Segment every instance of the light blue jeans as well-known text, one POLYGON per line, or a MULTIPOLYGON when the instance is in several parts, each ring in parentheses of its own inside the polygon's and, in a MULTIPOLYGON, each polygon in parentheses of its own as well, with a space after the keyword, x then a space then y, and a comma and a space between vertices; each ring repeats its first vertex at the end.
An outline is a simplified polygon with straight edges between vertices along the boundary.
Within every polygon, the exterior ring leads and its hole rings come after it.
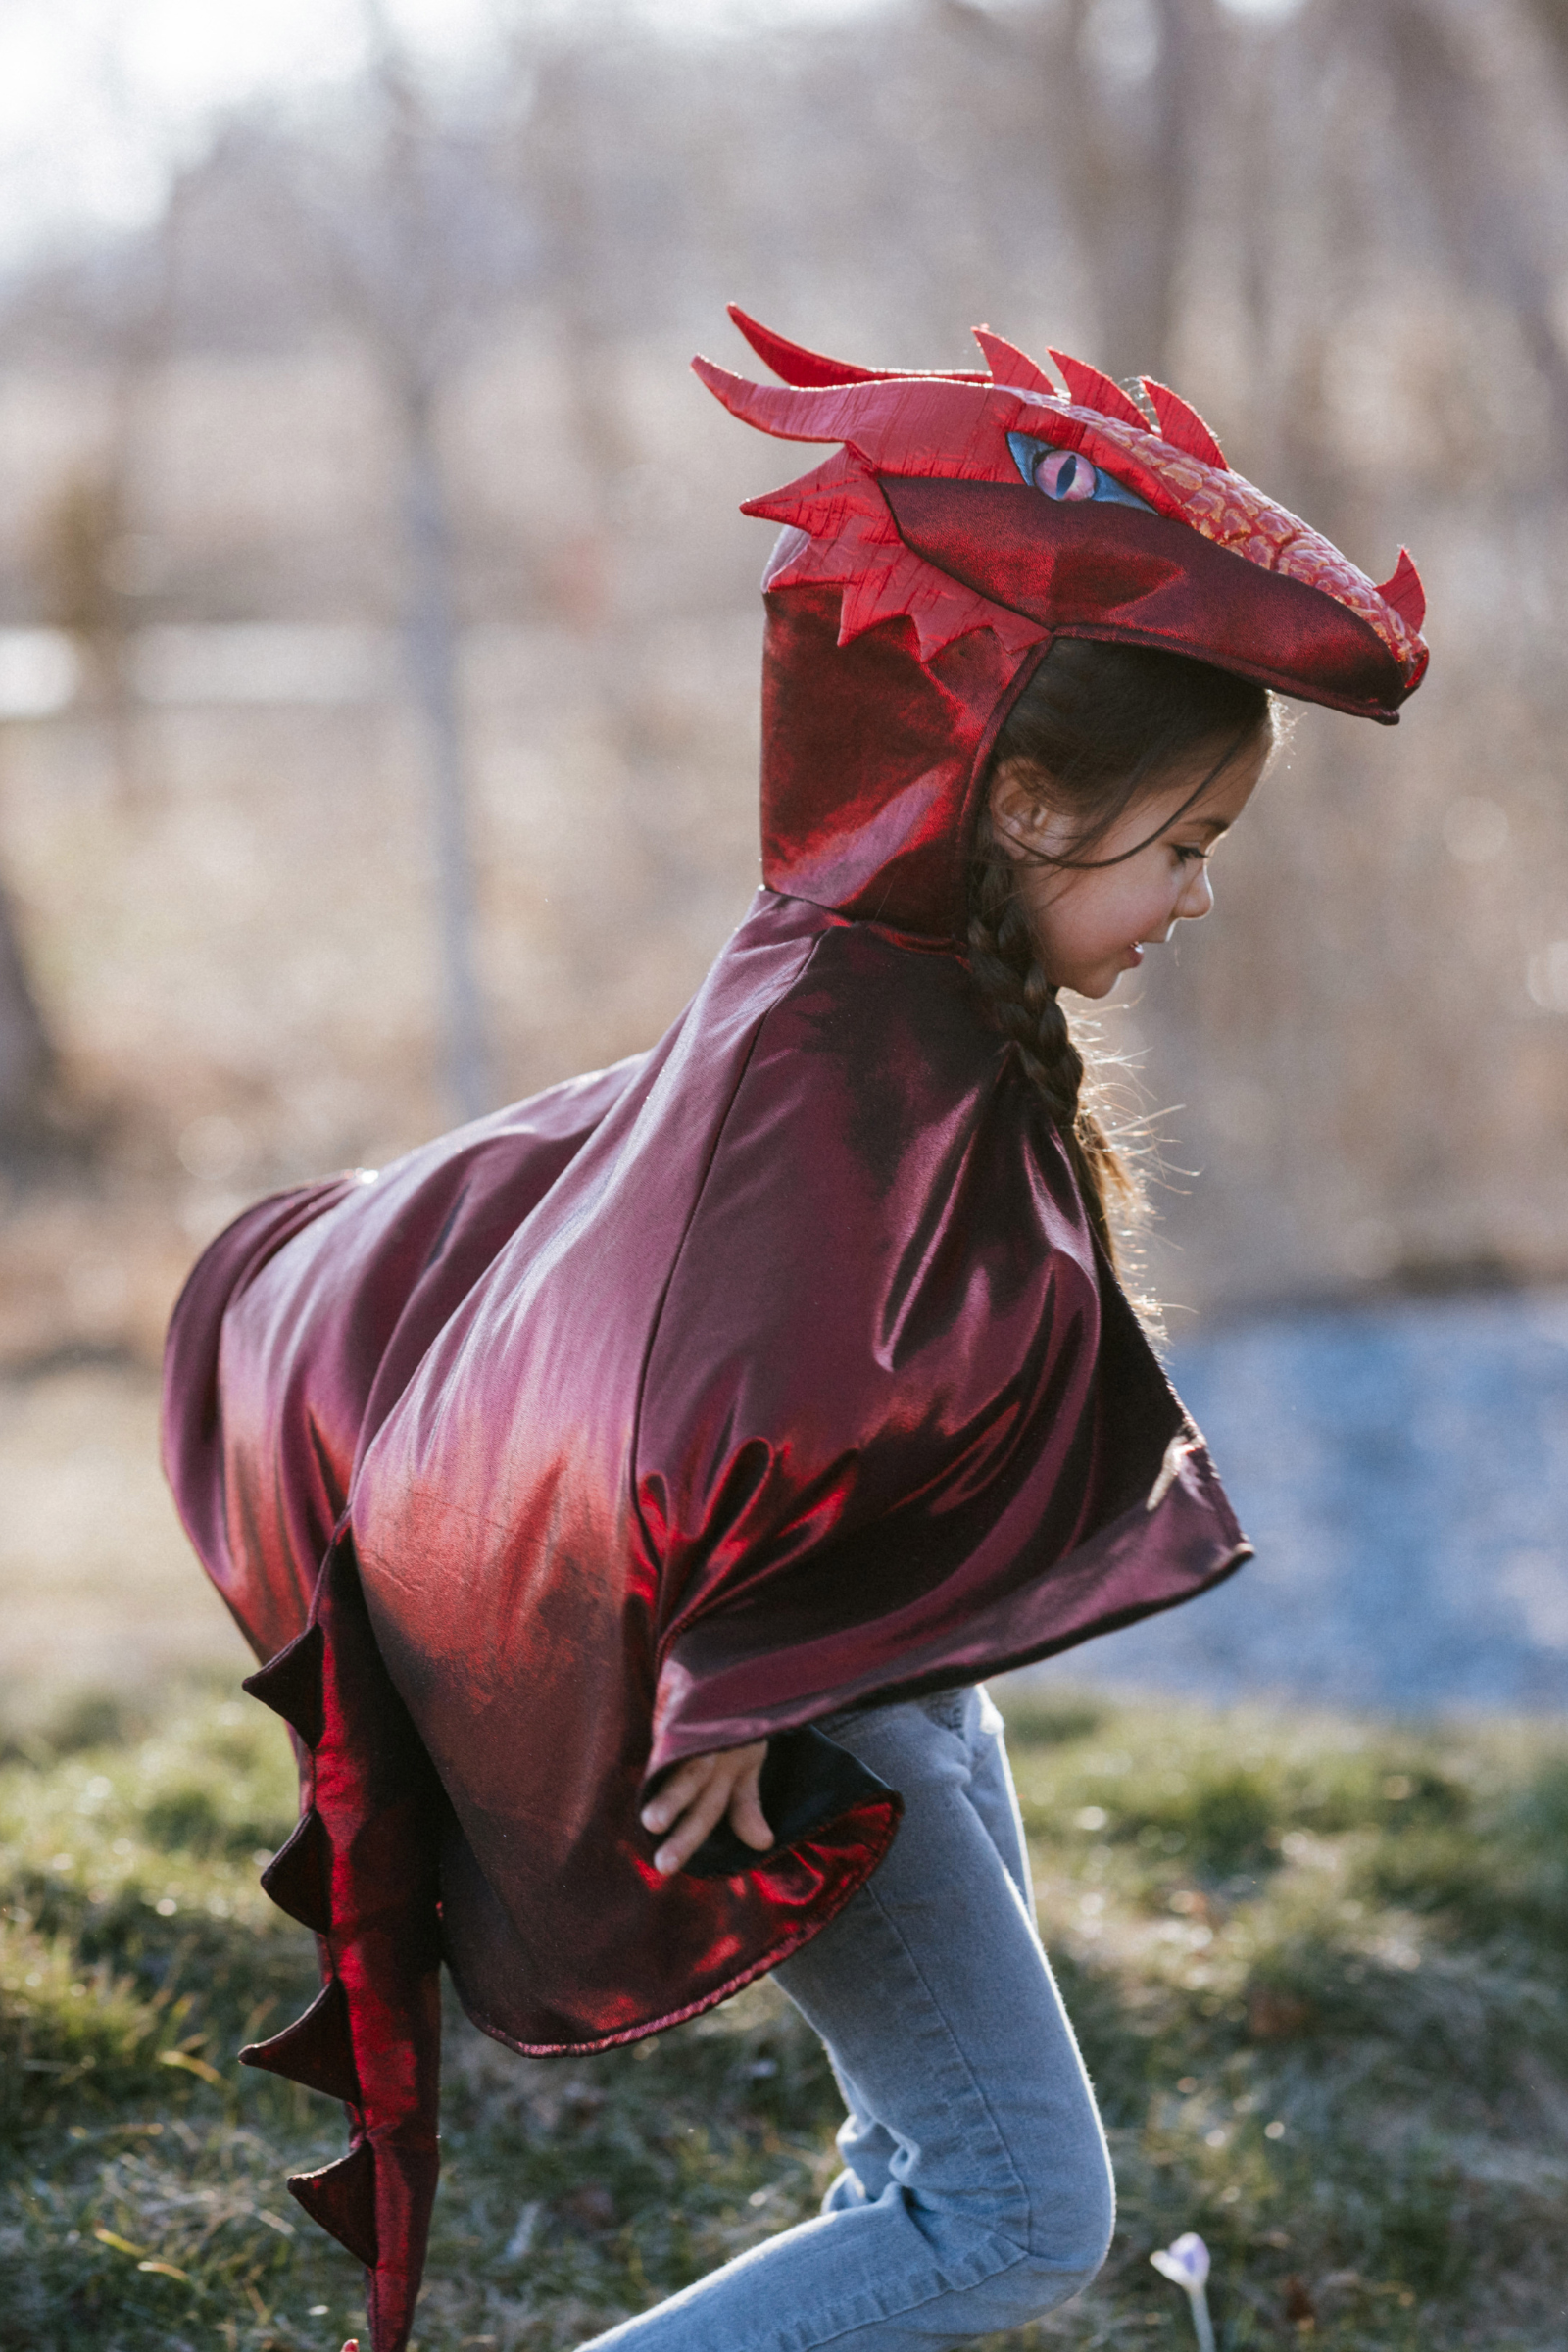
POLYGON ((599 2336, 584 2352, 921 2352, 1025 2324, 1071 2297, 1097 2273, 1108 2247, 1115 2209, 1109 2162, 1091 2088, 1034 1925, 1024 1842, 997 1711, 981 1689, 833 1717, 819 1727, 904 1794, 905 1818, 887 1859, 839 1916, 775 1976, 825 2044, 849 2113, 837 2138, 844 2165, 817 2217, 763 2243, 663 2303, 599 2336))

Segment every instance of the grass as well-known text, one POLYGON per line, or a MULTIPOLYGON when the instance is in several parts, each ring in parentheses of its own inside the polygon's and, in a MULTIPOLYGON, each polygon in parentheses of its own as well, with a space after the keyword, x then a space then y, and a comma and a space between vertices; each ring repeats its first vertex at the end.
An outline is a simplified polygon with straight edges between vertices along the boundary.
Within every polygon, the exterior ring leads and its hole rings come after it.
MULTIPOLYGON (((1568 1741, 1544 1726, 1396 1727, 1078 1701, 1046 1705, 1011 1693, 1012 1743, 1046 1931, 1112 2132, 1123 2209, 1108 2270, 1082 2301, 999 2347, 1188 2345, 1185 2302, 1148 2267, 1151 2249, 1195 2227, 1215 2254, 1211 2303, 1224 2352, 1299 2342, 1359 2352, 1558 2352, 1568 2333, 1568 1741)), ((6 1906, 0 1932, 0 2334, 7 2352, 331 2352, 363 2322, 357 2266, 300 2216, 281 2186, 286 2173, 342 2151, 341 2118, 325 2100, 235 2066, 236 2045, 296 2014, 315 1984, 312 1942, 260 1895, 255 1862, 283 1837, 294 1812, 291 1766, 278 1727, 251 1703, 199 1692, 143 1718, 91 1699, 11 1740, 0 1775, 6 1906)), ((829 2175, 837 2100, 819 2050, 767 1985, 662 2039, 582 2063, 524 2064, 450 2018, 444 2112, 446 2167, 417 2338, 423 2352, 559 2352, 812 2209, 829 2175)))

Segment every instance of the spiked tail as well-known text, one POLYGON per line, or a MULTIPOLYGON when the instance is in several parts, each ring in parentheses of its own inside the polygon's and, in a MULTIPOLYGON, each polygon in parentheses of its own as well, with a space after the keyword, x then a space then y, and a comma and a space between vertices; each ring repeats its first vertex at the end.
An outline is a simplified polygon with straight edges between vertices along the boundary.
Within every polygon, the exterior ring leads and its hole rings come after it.
POLYGON ((327 1934, 332 1924, 330 1898, 331 1861, 330 1843, 318 1814, 312 1808, 304 1813, 285 1844, 261 1873, 261 1885, 272 1902, 291 1917, 319 1936, 327 1934))
POLYGON ((245 2062, 338 2098, 350 2108, 354 2143, 342 2161, 288 2181, 296 2202, 367 2266, 370 2352, 404 2352, 412 2328, 439 2163, 436 2131, 439 1933, 433 1818, 440 1784, 390 1681, 370 1628, 348 1530, 340 1528, 322 1563, 307 1630, 244 1686, 287 1721, 310 1753, 301 1759, 305 1811, 292 1836, 268 1867, 263 1881, 274 1901, 320 1936, 325 1987, 307 2012, 278 2034, 240 2053, 245 2062))
POLYGON ((286 1720, 312 1750, 320 1743, 323 1725, 322 1679, 322 1632, 319 1623, 313 1622, 266 1666, 244 1680, 241 1687, 286 1720))
POLYGON ((375 2158, 369 2142, 362 2139, 342 2158, 315 2173, 290 2177, 287 2188, 311 2218, 354 2254, 368 2271, 375 2268, 378 2252, 375 2204, 375 2158))
POLYGON ((1395 570, 1389 580, 1379 585, 1379 592, 1387 604, 1399 613, 1413 631, 1419 634, 1424 622, 1426 608, 1425 592, 1417 569, 1407 550, 1401 547, 1395 570))
POLYGON ((334 1976, 308 2010, 293 2024, 266 2042, 246 2046, 239 2053, 242 2063, 278 2074, 357 2107, 361 2102, 361 2088, 355 2062, 346 1995, 340 1980, 334 1976))

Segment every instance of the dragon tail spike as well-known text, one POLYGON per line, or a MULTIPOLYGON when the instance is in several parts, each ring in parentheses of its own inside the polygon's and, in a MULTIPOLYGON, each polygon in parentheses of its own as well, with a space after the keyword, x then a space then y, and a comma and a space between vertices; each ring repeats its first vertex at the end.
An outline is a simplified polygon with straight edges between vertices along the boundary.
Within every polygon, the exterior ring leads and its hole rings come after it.
POLYGON ((359 2140, 344 2157, 314 2173, 290 2177, 287 2187, 306 2213, 368 2268, 373 2270, 379 2255, 375 2209, 375 2157, 368 2140, 359 2140))
POLYGON ((1378 593, 1418 635, 1424 623, 1426 609, 1425 592, 1419 573, 1407 550, 1401 547, 1395 570, 1386 582, 1379 584, 1378 593))
POLYGON ((985 326, 976 326, 972 332, 988 363, 991 381, 1028 392, 1037 392, 1054 401, 1061 397, 1058 388, 1026 354, 985 326))
POLYGON ((1219 443, 1204 420, 1193 407, 1168 387, 1146 375, 1140 380, 1158 419, 1161 436, 1166 442, 1219 470, 1229 471, 1230 467, 1219 443))
POLYGON ((1149 420, 1128 394, 1111 378, 1089 365, 1052 348, 1049 355, 1068 388, 1069 397, 1074 405, 1091 409, 1146 433, 1151 430, 1149 420))
POLYGON ((981 383, 987 379, 977 371, 935 371, 870 368, 834 359, 788 340, 752 318, 736 304, 727 305, 729 317, 746 341, 769 368, 791 387, 802 389, 828 388, 859 383, 901 380, 933 372, 946 380, 981 383))
POLYGON ((277 2074, 356 2107, 361 2104, 361 2090, 354 2056, 347 1998, 340 1981, 335 1976, 304 2014, 281 2033, 263 2043, 248 2045, 240 2051, 241 2063, 277 2074))
POLYGON ((268 1663, 243 1681, 241 1688, 279 1714, 298 1734, 308 1747, 314 1750, 320 1742, 323 1727, 322 1674, 323 1637, 319 1623, 313 1623, 268 1663))
POLYGON ((331 1842, 318 1814, 312 1808, 304 1813, 284 1845, 261 1873, 261 1885, 270 1900, 288 1915, 317 1934, 328 1934, 331 1926, 331 1842))

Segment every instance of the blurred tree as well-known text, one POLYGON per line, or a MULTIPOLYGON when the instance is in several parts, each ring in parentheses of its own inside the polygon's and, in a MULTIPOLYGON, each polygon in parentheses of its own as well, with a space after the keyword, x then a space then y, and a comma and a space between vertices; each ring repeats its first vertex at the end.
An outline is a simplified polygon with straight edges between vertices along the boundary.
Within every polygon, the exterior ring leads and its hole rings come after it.
MULTIPOLYGON (((1549 402, 1559 464, 1568 470, 1568 360, 1557 316, 1556 275, 1548 256, 1557 221, 1543 234, 1527 169, 1524 172, 1508 138, 1508 115, 1521 96, 1494 32, 1473 10, 1457 17, 1444 0, 1334 0, 1324 8, 1326 41, 1356 45, 1395 96, 1387 117, 1403 171, 1423 187, 1431 217, 1439 223, 1457 278, 1508 308, 1549 402)), ((1568 12, 1553 6, 1547 16, 1568 23, 1568 12)))
POLYGON ((34 1152, 50 1135, 49 1099, 55 1068, 54 1052, 29 982, 10 902, 0 893, 0 1162, 14 1161, 34 1152))
POLYGON ((415 67, 380 0, 361 0, 369 55, 359 137, 330 153, 320 142, 299 150, 295 191, 299 234, 318 255, 341 306, 371 357, 396 422, 402 457, 401 506, 408 566, 404 623, 408 682, 423 733, 430 794, 444 1002, 444 1067, 448 1093, 461 1118, 474 1118, 491 1104, 490 1054, 475 957, 475 908, 468 764, 462 707, 453 517, 441 448, 442 395, 484 333, 500 294, 514 281, 521 229, 513 193, 499 182, 494 144, 469 122, 443 119, 432 83, 415 67))
POLYGON ((136 545, 128 527, 124 469, 95 466, 68 475, 44 508, 36 543, 40 617, 71 636, 80 656, 88 703, 102 712, 107 724, 117 798, 127 804, 137 800, 133 655, 137 582, 130 566, 136 545))

